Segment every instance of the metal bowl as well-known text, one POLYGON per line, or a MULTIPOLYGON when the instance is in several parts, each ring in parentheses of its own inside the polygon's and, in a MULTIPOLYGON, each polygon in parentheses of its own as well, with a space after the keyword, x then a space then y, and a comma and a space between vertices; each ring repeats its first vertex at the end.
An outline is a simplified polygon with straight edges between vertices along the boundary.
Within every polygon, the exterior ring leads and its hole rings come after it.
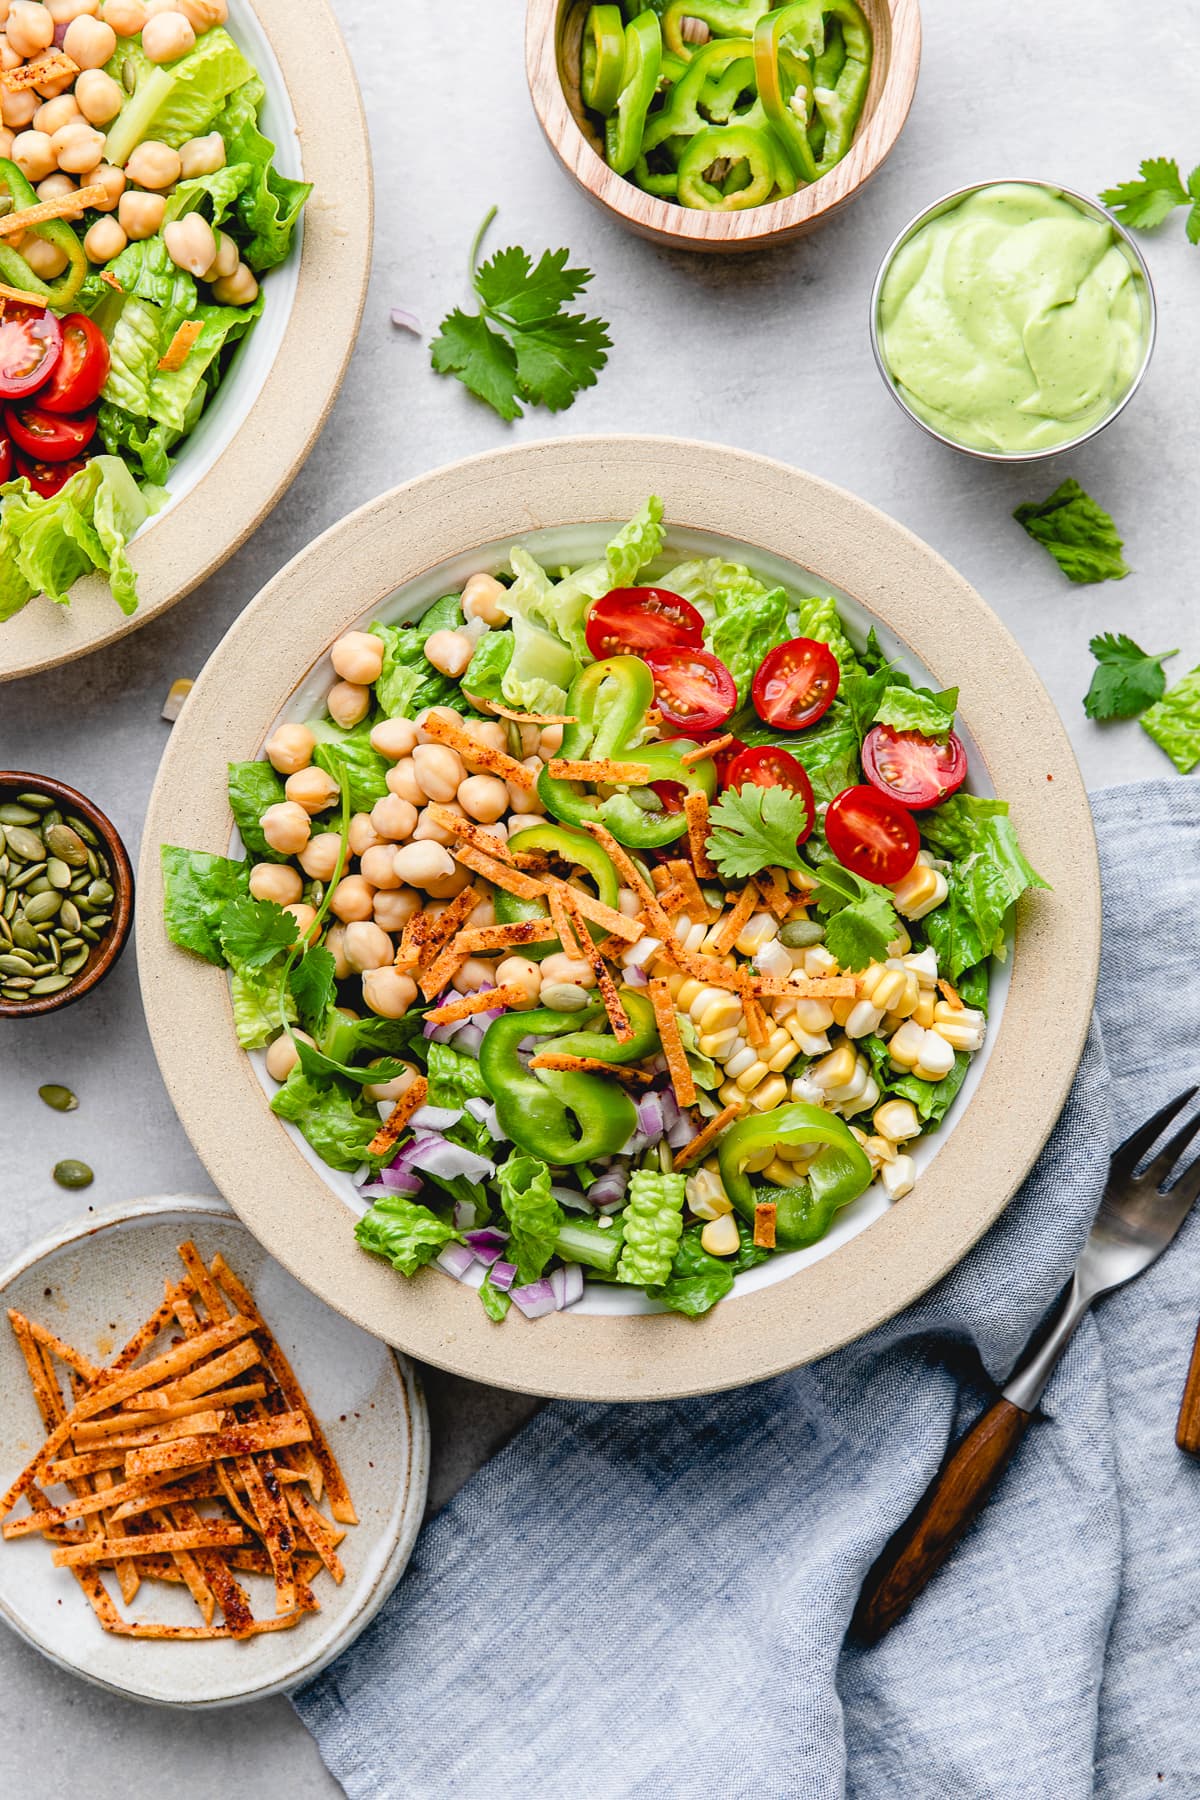
POLYGON ((870 303, 870 335, 873 354, 882 379, 896 404, 928 435, 962 453, 989 462, 1017 464, 1041 461, 1074 449, 1093 438, 1121 414, 1142 383, 1153 351, 1157 329, 1157 305, 1149 268, 1135 239, 1112 213, 1095 199, 1060 184, 1033 178, 1011 177, 975 182, 945 194, 911 220, 892 242, 883 258, 873 286, 870 303), (908 403, 900 391, 884 357, 879 337, 879 307, 884 282, 899 251, 932 219, 948 211, 979 191, 1002 185, 1035 187, 1068 201, 1093 220, 1110 225, 1141 281, 1145 309, 1143 357, 1127 390, 1107 415, 1075 436, 1051 447, 1029 451, 997 451, 964 444, 945 434, 922 418, 908 403))

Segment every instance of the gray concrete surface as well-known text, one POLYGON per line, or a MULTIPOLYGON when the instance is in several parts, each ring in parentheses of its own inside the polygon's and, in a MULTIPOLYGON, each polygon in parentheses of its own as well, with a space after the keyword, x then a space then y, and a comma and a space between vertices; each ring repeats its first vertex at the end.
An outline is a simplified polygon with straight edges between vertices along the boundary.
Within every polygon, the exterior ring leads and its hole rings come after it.
MULTIPOLYGON (((311 460, 271 519, 215 579, 156 624, 76 666, 0 690, 0 758, 77 782, 112 813, 133 851, 167 729, 158 715, 169 682, 197 670, 246 601, 307 540, 361 502, 403 479, 464 454, 519 439, 586 431, 663 431, 734 443, 795 462, 864 495, 929 541, 973 582, 1013 629, 1067 719, 1090 787, 1170 770, 1136 725, 1097 729, 1081 713, 1094 631, 1127 628, 1152 651, 1179 645, 1178 671, 1200 661, 1200 621, 1193 601, 1200 260, 1176 219, 1146 245, 1161 302, 1160 346, 1145 387, 1124 419, 1084 452, 1033 471, 993 470, 941 449, 908 424, 880 386, 867 346, 866 303, 878 259, 896 231, 932 197, 970 180, 1031 173, 1091 191, 1132 175, 1146 154, 1198 159, 1191 47, 1200 31, 1198 0, 1138 19, 1135 61, 1126 9, 1076 0, 1012 0, 1004 7, 925 0, 925 59, 915 108, 897 153, 866 195, 812 239, 774 255, 717 263, 651 249, 593 210, 553 164, 526 96, 518 0, 462 0, 450 10, 372 0, 334 0, 362 81, 374 141, 378 215, 375 270, 361 336, 342 396, 311 460), (491 204, 501 206, 492 244, 566 245, 596 273, 588 304, 611 321, 615 349, 599 383, 564 416, 534 415, 509 428, 429 368, 427 346, 389 326, 392 305, 414 310, 429 335, 463 295, 467 244, 491 204), (1073 589, 1009 518, 1014 503, 1044 496, 1071 472, 1116 515, 1135 574, 1121 584, 1073 589)), ((49 1180, 57 1157, 81 1154, 95 1167, 94 1206, 145 1193, 210 1189, 159 1083, 140 1010, 133 954, 92 1002, 53 1019, 0 1030, 0 1261, 81 1206, 49 1180), (82 1108, 66 1119, 43 1110, 33 1091, 46 1079, 71 1083, 82 1108)), ((309 1800, 338 1791, 283 1700, 213 1717, 178 1717, 112 1700, 52 1669, 8 1634, 0 1632, 0 1793, 35 1800, 78 1788, 96 1800, 201 1786, 309 1800)), ((435 1503, 440 1503, 524 1416, 528 1403, 434 1375, 435 1503)))

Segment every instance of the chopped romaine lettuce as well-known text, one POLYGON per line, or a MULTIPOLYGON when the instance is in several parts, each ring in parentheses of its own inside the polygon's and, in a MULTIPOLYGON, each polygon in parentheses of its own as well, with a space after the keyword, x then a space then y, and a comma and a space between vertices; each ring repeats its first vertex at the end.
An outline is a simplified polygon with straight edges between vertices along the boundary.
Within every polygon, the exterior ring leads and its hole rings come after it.
POLYGON ((379 1115, 376 1107, 362 1098, 358 1090, 353 1091, 337 1082, 313 1081, 297 1064, 271 1101, 271 1111, 295 1124, 315 1152, 330 1167, 343 1172, 354 1172, 367 1158, 367 1149, 379 1125, 379 1115))
POLYGON ((1140 722, 1143 728, 1182 773, 1189 773, 1200 760, 1200 667, 1191 671, 1172 687, 1143 714, 1140 722))
MULTIPOLYGON (((284 959, 280 956, 262 968, 232 966, 231 997, 236 1034, 241 1047, 248 1050, 265 1047, 278 1032, 282 1023, 280 985, 284 959)), ((285 987, 282 997, 282 1016, 293 1025, 296 1021, 296 1009, 290 993, 285 987)))
POLYGON ((795 635, 825 642, 833 652, 843 676, 860 666, 856 652, 843 627, 836 601, 831 597, 812 596, 800 599, 797 614, 795 635))
POLYGON ((1048 887, 1021 852, 1013 826, 1006 816, 993 814, 978 821, 973 846, 966 856, 946 869, 949 892, 945 902, 928 914, 924 922, 926 933, 938 956, 940 969, 954 981, 963 971, 993 955, 1002 960, 1006 953, 1005 934, 1009 912, 1025 889, 1048 887))
POLYGON ((231 811, 247 851, 257 860, 283 861, 287 859, 269 845, 262 833, 260 818, 269 806, 280 803, 286 799, 283 780, 268 761, 256 760, 228 764, 228 794, 231 811))
POLYGON ((161 851, 164 892, 164 921, 171 941, 221 967, 226 960, 219 934, 220 919, 229 903, 248 894, 249 863, 217 855, 164 844, 161 851))
MULTIPOLYGON (((203 34, 189 53, 168 65, 153 65, 145 56, 133 60, 137 86, 114 121, 107 127, 106 160, 115 167, 124 167, 135 148, 147 138, 176 148, 211 129, 230 94, 254 78, 255 71, 226 30, 216 27, 203 34)), ((115 55, 121 59, 116 78, 120 80, 124 70, 125 46, 123 41, 115 55)))
POLYGON ((125 550, 128 542, 166 496, 152 485, 141 489, 121 459, 104 454, 93 458, 50 499, 36 495, 23 478, 8 484, 0 503, 0 621, 13 615, 40 591, 59 604, 68 603, 70 586, 85 573, 95 569, 106 575, 117 606, 128 615, 136 609, 136 577, 125 550))
POLYGON ((497 700, 502 699, 502 682, 514 654, 515 640, 512 631, 490 631, 479 639, 471 661, 462 679, 462 692, 474 699, 497 700))
POLYGON ((524 1285, 540 1277, 554 1249, 563 1220, 562 1211, 552 1194, 549 1170, 540 1159, 514 1151, 497 1171, 500 1200, 510 1228, 509 1259, 517 1264, 517 1285, 524 1285))
POLYGON ((329 718, 310 720, 307 726, 318 740, 313 753, 314 762, 340 782, 343 772, 347 780, 351 809, 355 812, 369 812, 376 802, 388 793, 386 778, 389 763, 369 744, 372 721, 369 716, 357 726, 347 729, 338 726, 329 718))
POLYGON ((462 624, 460 601, 458 595, 447 595, 435 602, 416 623, 390 625, 375 621, 369 631, 383 641, 385 649, 382 671, 375 687, 376 698, 387 717, 412 717, 429 706, 441 704, 461 705, 458 684, 435 669, 424 656, 423 646, 432 632, 443 629, 454 629, 462 624))
POLYGON ((914 732, 931 739, 944 742, 953 727, 958 695, 955 689, 941 694, 892 683, 883 690, 875 716, 877 722, 897 732, 914 732))
POLYGON ((579 666, 573 653, 558 636, 517 615, 512 622, 513 651, 501 681, 501 690, 505 700, 510 706, 533 712, 561 712, 565 706, 567 693, 579 666))
POLYGON ((214 361, 225 348, 246 334, 261 314, 264 298, 261 291, 252 304, 241 308, 199 304, 191 316, 202 325, 201 331, 180 368, 166 371, 155 368, 149 386, 144 410, 155 421, 178 433, 184 430, 193 400, 214 361))
POLYGON ((258 114, 265 90, 257 76, 232 94, 216 125, 226 142, 227 162, 247 171, 247 177, 240 187, 235 201, 236 231, 244 261, 258 274, 279 265, 288 255, 298 220, 312 185, 286 177, 274 165, 275 147, 258 127, 258 114))
POLYGON ((717 615, 704 633, 707 646, 727 667, 735 682, 739 705, 745 703, 756 671, 766 654, 786 637, 789 602, 786 591, 781 586, 768 591, 755 582, 757 593, 745 592, 731 600, 719 589, 716 598, 717 615))
POLYGON ((355 1226, 355 1239, 364 1248, 387 1259, 397 1271, 410 1277, 427 1264, 449 1243, 461 1240, 450 1218, 440 1217, 422 1205, 397 1195, 379 1198, 355 1226))

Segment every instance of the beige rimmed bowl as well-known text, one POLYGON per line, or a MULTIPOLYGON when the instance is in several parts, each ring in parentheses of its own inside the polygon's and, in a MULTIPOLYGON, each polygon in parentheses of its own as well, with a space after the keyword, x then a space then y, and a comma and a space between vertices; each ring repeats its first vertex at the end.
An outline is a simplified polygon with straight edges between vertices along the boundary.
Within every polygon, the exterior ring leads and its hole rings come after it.
POLYGON ((197 684, 169 745, 149 807, 139 877, 139 965, 148 1024, 165 1081, 185 1128, 221 1191, 274 1256, 331 1304, 394 1345, 462 1375, 512 1389, 582 1398, 649 1400, 737 1386, 818 1357, 878 1325, 945 1275, 1004 1208, 1033 1162, 1061 1109, 1084 1042, 1098 966, 1101 898, 1089 806, 1064 729, 1046 692, 1007 630, 966 582, 924 543, 853 495, 775 461, 714 445, 652 437, 565 438, 477 456, 419 479, 365 506, 315 541, 266 587, 226 635, 197 684), (348 1201, 270 1112, 265 1082, 235 1042, 226 975, 167 942, 163 926, 159 846, 165 842, 224 853, 230 841, 226 762, 255 756, 279 715, 329 684, 322 661, 337 634, 386 607, 391 617, 420 609, 475 567, 499 567, 516 540, 561 561, 566 537, 586 525, 594 548, 654 492, 663 497, 670 541, 688 555, 719 544, 772 572, 786 564, 799 587, 835 590, 938 686, 960 685, 962 729, 973 751, 975 783, 1005 795, 1029 858, 1053 886, 1021 907, 1010 981, 974 1092, 956 1109, 912 1195, 856 1231, 831 1236, 795 1273, 732 1295, 703 1319, 599 1312, 490 1324, 473 1292, 433 1270, 410 1282, 356 1247, 348 1201))
POLYGON ((130 555, 138 576, 139 606, 128 618, 117 606, 102 575, 87 576, 72 586, 70 606, 55 606, 43 594, 0 626, 0 681, 36 673, 91 652, 138 628, 174 605, 226 561, 270 511, 306 459, 336 397, 357 335, 370 269, 372 233, 372 174, 366 124, 350 58, 325 0, 306 0, 301 31, 293 0, 230 0, 228 29, 258 68, 268 90, 263 125, 276 143, 283 172, 314 183, 301 230, 288 260, 264 278, 265 312, 238 350, 233 367, 174 466, 167 485, 173 499, 133 539, 130 555))
POLYGON ((854 140, 846 156, 825 177, 784 199, 736 212, 703 212, 646 193, 610 168, 602 155, 603 143, 580 95, 581 39, 590 0, 528 0, 525 43, 527 75, 533 104, 544 133, 561 166, 590 198, 636 233, 665 247, 713 253, 765 250, 806 234, 857 196, 892 151, 905 124, 915 93, 921 53, 921 24, 918 0, 859 0, 873 35, 873 59, 868 91, 854 140))

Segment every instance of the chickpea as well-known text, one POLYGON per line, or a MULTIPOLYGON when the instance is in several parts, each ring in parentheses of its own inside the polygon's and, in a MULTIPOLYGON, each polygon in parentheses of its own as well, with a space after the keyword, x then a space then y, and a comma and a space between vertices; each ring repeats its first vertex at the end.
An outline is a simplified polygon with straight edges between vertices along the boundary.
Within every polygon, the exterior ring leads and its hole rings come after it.
POLYGON ((370 734, 371 747, 388 760, 397 761, 410 756, 417 743, 417 728, 411 720, 397 718, 385 720, 374 726, 370 734))
POLYGON ((231 275, 236 269, 238 261, 238 252, 236 242, 225 233, 218 231, 216 235, 217 251, 213 262, 204 273, 203 279, 209 282, 231 275))
POLYGON ((590 965, 584 959, 571 957, 561 952, 546 957, 540 964, 542 984, 570 983, 583 987, 595 986, 595 976, 590 965))
POLYGON ((389 1018, 402 1018, 416 1000, 417 990, 412 978, 398 972, 392 966, 366 971, 362 977, 362 989, 364 1004, 378 1016, 389 1018))
POLYGON ((521 1007, 530 1007, 536 1004, 540 990, 541 978, 538 965, 527 959, 519 956, 511 956, 501 961, 496 970, 497 985, 519 984, 524 991, 525 997, 521 1003, 521 1007))
POLYGON ((226 158, 225 145, 220 133, 215 131, 207 135, 188 140, 180 147, 181 171, 183 180, 190 180, 213 173, 225 166, 226 158))
POLYGON ((376 890, 397 888, 401 886, 401 879, 394 871, 394 851, 390 843, 371 847, 364 853, 361 860, 361 872, 365 880, 376 890))
POLYGON ((324 942, 324 946, 334 958, 334 971, 336 980, 344 980, 351 972, 345 956, 344 946, 345 926, 339 922, 329 927, 324 942))
POLYGON ((72 21, 68 26, 63 39, 63 49, 80 70, 99 70, 112 57, 116 48, 116 35, 112 26, 84 13, 72 21))
MULTIPOLYGON (((447 847, 453 840, 453 834, 445 830, 432 816, 427 806, 422 810, 412 836, 413 841, 420 842, 428 841, 447 847)), ((451 812, 458 817, 466 817, 461 808, 456 801, 447 804, 446 811, 451 812)))
POLYGON ((316 909, 306 902, 296 902, 287 905, 282 909, 296 920, 298 940, 310 944, 319 934, 316 909))
MULTIPOLYGON (((368 1083, 364 1085, 363 1092, 366 1098, 373 1101, 393 1103, 399 1100, 411 1085, 417 1074, 415 1067, 410 1064, 405 1064, 401 1074, 384 1083, 368 1083)), ((380 1059, 376 1059, 367 1067, 374 1067, 380 1059)))
POLYGON ((455 798, 459 787, 467 776, 461 757, 455 751, 441 744, 419 744, 414 751, 412 760, 416 778, 427 798, 436 802, 447 803, 455 798))
POLYGON ((37 0, 13 0, 7 19, 6 33, 9 45, 23 58, 32 59, 54 42, 55 22, 49 10, 37 0))
POLYGON ((202 276, 215 258, 217 251, 216 239, 212 228, 200 213, 194 211, 165 225, 163 237, 167 252, 176 266, 185 270, 198 278, 202 276))
POLYGON ((67 193, 76 191, 76 184, 71 177, 60 172, 57 172, 36 184, 36 190, 39 200, 48 200, 57 198, 67 193))
POLYGON ((118 205, 118 218, 131 241, 141 241, 154 236, 162 225, 166 206, 165 198, 160 195, 126 190, 121 196, 118 205))
POLYGON ((254 900, 271 901, 281 906, 300 900, 303 884, 297 871, 285 864, 266 862, 254 865, 249 878, 249 893, 254 900))
POLYGON ((488 775, 472 775, 462 782, 457 791, 457 799, 468 816, 485 825, 494 824, 508 810, 509 798, 506 784, 496 777, 488 775))
POLYGON ((458 992, 463 994, 476 991, 482 988, 495 985, 495 969, 494 964, 483 959, 472 957, 465 962, 452 978, 451 985, 458 992))
POLYGON ((367 813, 356 813, 351 818, 348 836, 349 847, 352 854, 360 858, 366 850, 379 844, 384 841, 373 825, 371 815, 367 813))
POLYGON ((386 931, 372 921, 354 921, 346 926, 344 942, 345 957, 352 971, 359 973, 393 964, 394 952, 392 942, 386 931))
POLYGON ((342 878, 333 891, 330 906, 335 916, 347 924, 371 919, 373 911, 373 889, 361 876, 353 875, 342 878))
POLYGON ((458 866, 445 848, 431 842, 412 842, 403 846, 394 853, 394 868, 401 881, 416 887, 428 889, 430 883, 446 879, 455 872, 458 866))
POLYGON ((327 810, 339 796, 340 791, 338 782, 324 770, 310 765, 288 777, 285 783, 285 793, 288 800, 296 803, 311 815, 327 810))
POLYGON ((12 92, 5 90, 0 95, 0 121, 8 128, 18 131, 30 125, 39 105, 38 96, 31 90, 12 92))
POLYGON ((34 116, 33 128, 50 136, 64 125, 81 117, 80 109, 73 94, 66 94, 41 103, 34 116))
MULTIPOLYGON (((283 1031, 269 1046, 265 1059, 268 1074, 279 1083, 286 1081, 292 1070, 298 1064, 299 1055, 291 1036, 283 1031)), ((314 1040, 307 1034, 297 1029, 294 1037, 315 1048, 314 1040)))
POLYGON ((84 15, 96 15, 99 10, 99 0, 46 0, 47 7, 57 26, 65 26, 78 17, 84 15))
POLYGON ((406 800, 416 807, 423 806, 427 797, 416 775, 415 765, 412 757, 403 757, 386 773, 386 782, 390 792, 397 797, 406 800))
POLYGON ((312 832, 307 812, 295 802, 286 801, 269 806, 260 819, 260 827, 267 844, 282 855, 295 856, 305 847, 312 832))
MULTIPOLYGON (((505 724, 499 721, 467 721, 463 728, 473 740, 489 750, 507 752, 508 748, 507 728, 505 724)), ((469 755, 464 758, 469 775, 486 772, 485 765, 472 759, 469 755)))
POLYGON ((161 64, 174 62, 189 52, 195 45, 197 35, 187 17, 181 12, 168 10, 159 12, 148 18, 142 32, 142 49, 151 62, 161 64))
POLYGON ((222 24, 226 21, 228 14, 227 0, 177 0, 178 9, 190 22, 196 34, 200 35, 217 25, 222 24))
MULTIPOLYGON (((8 71, 20 67, 23 60, 19 54, 9 43, 6 35, 0 33, 0 71, 8 71)), ((7 17, 7 11, 5 0, 0 0, 0 17, 7 17)))
POLYGON ((464 632, 443 629, 431 633, 424 645, 424 653, 428 661, 442 673, 455 678, 460 677, 468 667, 474 652, 474 641, 464 632))
POLYGON ((257 297, 259 289, 257 280, 252 272, 244 262, 239 261, 233 274, 222 277, 212 284, 212 298, 222 305, 239 306, 250 305, 257 297))
POLYGON ((139 186, 156 191, 166 189, 179 180, 181 166, 178 151, 156 140, 145 140, 137 146, 127 160, 126 171, 128 178, 139 186))
POLYGON ((547 761, 559 754, 562 744, 564 728, 560 723, 543 727, 539 733, 538 754, 542 759, 547 761))
POLYGON ((13 160, 31 183, 39 182, 49 176, 57 167, 57 160, 54 153, 50 136, 34 128, 21 133, 15 138, 13 160))
POLYGON ((422 898, 411 888, 379 891, 374 898, 373 916, 376 923, 389 932, 401 932, 411 916, 422 908, 422 898))
POLYGON ((426 723, 431 719, 439 719, 448 724, 463 728, 463 720, 455 710, 447 706, 435 706, 424 710, 417 718, 415 722, 418 734, 417 741, 420 746, 434 742, 426 729, 426 723))
POLYGON ((371 824, 381 838, 394 842, 405 841, 412 836, 417 823, 417 809, 413 804, 390 793, 374 805, 370 817, 371 824))
POLYGON ((14 139, 13 134, 5 126, 0 126, 0 156, 10 158, 14 139))
POLYGON ((88 176, 89 185, 97 185, 104 188, 106 196, 105 200, 92 202, 95 210, 108 213, 115 211, 125 190, 126 180, 123 170, 102 162, 88 176))
MULTIPOLYGON (((544 814, 545 807, 539 796, 536 786, 527 789, 514 782, 509 782, 507 786, 513 811, 531 814, 544 814)), ((523 766, 533 774, 536 779, 543 766, 538 757, 523 758, 523 766)))
POLYGON ((67 266, 68 258, 57 246, 37 237, 31 237, 21 245, 21 252, 32 271, 42 279, 50 280, 61 274, 67 266))
POLYGON ((517 723, 516 728, 520 741, 520 757, 533 756, 538 753, 541 728, 534 724, 526 723, 517 723))
POLYGON ((504 624, 510 616, 505 606, 506 588, 497 580, 487 573, 476 573, 469 577, 463 589, 461 600, 463 614, 466 619, 479 618, 490 627, 504 624))
POLYGON ((370 685, 378 679, 382 669, 384 646, 382 639, 365 632, 353 631, 342 634, 334 643, 330 653, 333 668, 342 680, 361 685, 370 685))
POLYGON ((268 760, 276 771, 287 777, 310 765, 316 739, 310 730, 301 724, 285 723, 277 728, 264 746, 268 760))
POLYGON ((426 885, 426 892, 432 899, 447 900, 456 896, 468 886, 472 878, 470 872, 461 866, 456 864, 451 874, 432 879, 426 885))
POLYGON ((102 160, 106 141, 105 136, 82 121, 71 121, 55 133, 51 141, 59 167, 72 174, 89 174, 102 160))
POLYGON ((371 693, 369 688, 340 680, 332 686, 326 697, 327 710, 336 723, 343 728, 349 728, 359 723, 365 718, 371 707, 371 693))
POLYGON ((97 264, 106 263, 120 254, 128 243, 127 235, 117 220, 111 217, 103 217, 91 226, 83 240, 84 251, 90 261, 97 264))
POLYGON ((507 832, 510 839, 514 837, 520 832, 542 826, 545 821, 541 814, 513 812, 507 822, 507 832))
POLYGON ((89 69, 78 78, 73 94, 62 96, 60 101, 47 102, 47 108, 61 105, 63 101, 71 101, 73 114, 65 113, 59 123, 64 123, 72 116, 81 116, 90 124, 96 127, 106 126, 118 115, 124 102, 124 96, 119 84, 101 69, 89 69))
POLYGON ((147 16, 144 0, 103 0, 102 15, 105 22, 110 24, 118 37, 129 37, 137 35, 142 29, 147 16))
POLYGON ((340 833, 325 831, 312 836, 298 857, 301 867, 310 879, 325 882, 331 880, 336 870, 341 846, 340 833))

